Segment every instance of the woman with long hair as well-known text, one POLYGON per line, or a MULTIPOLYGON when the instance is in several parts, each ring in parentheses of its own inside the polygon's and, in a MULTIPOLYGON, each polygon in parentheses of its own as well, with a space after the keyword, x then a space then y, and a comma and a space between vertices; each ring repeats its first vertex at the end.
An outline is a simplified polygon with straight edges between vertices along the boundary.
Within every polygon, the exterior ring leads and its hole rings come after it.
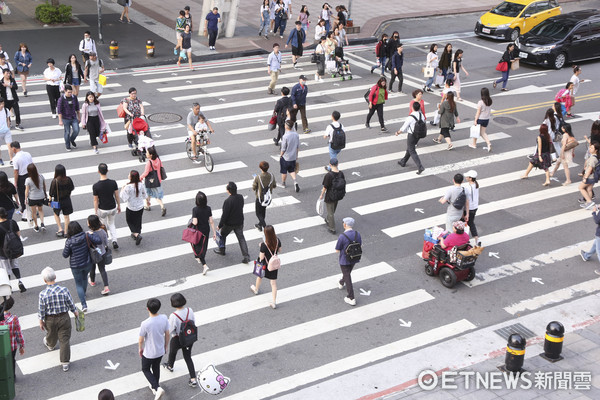
POLYGON ((24 97, 28 96, 26 84, 29 73, 32 63, 32 57, 27 45, 24 43, 20 43, 19 48, 16 52, 14 56, 15 66, 18 73, 21 79, 21 89, 22 87, 24 97))
POLYGON ((461 69, 464 73, 467 78, 469 75, 468 71, 464 67, 462 63, 463 61, 463 50, 459 49, 455 53, 454 58, 452 62, 452 71, 454 75, 454 87, 456 91, 457 95, 456 101, 462 101, 460 94, 461 84, 460 75, 461 69))
POLYGON ((144 181, 147 176, 153 170, 157 171, 159 183, 158 187, 146 187, 146 192, 147 194, 145 210, 150 211, 151 209, 151 198, 155 198, 161 207, 161 215, 163 218, 166 214, 167 210, 163 202, 164 192, 162 186, 162 179, 160 171, 161 167, 163 166, 154 146, 148 148, 146 152, 147 160, 144 172, 140 177, 140 181, 144 181))
MULTIPOLYGON (((479 134, 485 141, 487 145, 487 151, 491 153, 491 143, 488 136, 486 131, 491 115, 492 98, 491 100, 489 89, 484 87, 480 90, 481 98, 477 104, 477 109, 474 120, 474 126, 480 125, 480 130, 479 134)), ((472 144, 468 145, 475 150, 477 142, 477 136, 472 139, 472 144)))
POLYGON ((31 214, 34 224, 33 230, 38 233, 41 229, 44 233, 46 230, 44 223, 44 212, 43 207, 46 196, 46 187, 43 175, 39 174, 37 169, 34 163, 30 163, 27 167, 28 176, 25 182, 25 196, 27 203, 31 210, 31 214), (41 224, 38 227, 38 213, 39 215, 41 224))
MULTIPOLYGON (((88 216, 87 223, 90 230, 87 232, 90 234, 94 233, 100 238, 101 244, 97 246, 101 251, 102 256, 106 253, 108 246, 108 235, 105 226, 101 224, 99 217, 93 213, 92 215, 88 216)), ((104 287, 100 294, 104 296, 110 294, 108 279, 105 267, 104 256, 102 261, 92 266, 89 275, 89 283, 92 287, 96 286, 95 278, 96 276, 95 270, 97 265, 99 271, 103 282, 104 287)))
POLYGON ((387 128, 386 128, 384 123, 383 108, 385 102, 388 98, 387 83, 387 79, 383 76, 379 78, 376 84, 372 87, 368 97, 369 109, 365 125, 365 127, 370 129, 370 120, 376 110, 381 129, 381 132, 387 132, 387 128))
POLYGON ((450 130, 454 128, 455 123, 460 123, 459 115, 457 110, 457 106, 454 100, 454 92, 449 91, 446 96, 446 100, 441 104, 438 113, 440 116, 440 133, 437 139, 432 140, 440 145, 443 137, 448 145, 447 150, 451 150, 453 146, 451 139, 450 130))
POLYGON ((148 198, 145 186, 141 182, 139 172, 136 170, 131 170, 129 174, 129 182, 120 190, 120 198, 123 203, 127 203, 126 212, 126 221, 131 232, 131 236, 135 241, 138 246, 141 242, 142 238, 141 234, 142 224, 142 219, 144 208, 144 200, 148 198))
POLYGON ((565 147, 566 145, 577 141, 574 136, 572 132, 572 128, 570 124, 566 123, 561 126, 562 133, 561 148, 558 159, 555 165, 554 170, 549 174, 552 178, 562 164, 565 171, 565 177, 566 179, 562 186, 566 186, 572 183, 570 178, 569 163, 572 163, 574 154, 574 148, 565 151, 565 147))
POLYGON ((84 74, 81 66, 75 54, 71 54, 65 67, 65 72, 64 83, 70 85, 73 89, 73 95, 77 96, 79 92, 80 85, 83 80, 84 74))
POLYGON ((502 87, 501 91, 509 91, 506 88, 510 73, 513 62, 519 58, 513 58, 513 52, 515 48, 514 43, 511 43, 506 46, 506 49, 501 58, 500 63, 507 63, 507 70, 502 72, 502 76, 497 80, 493 81, 493 88, 495 89, 499 83, 502 83, 502 87))
POLYGON ((195 197, 195 206, 192 211, 192 225, 203 234, 203 237, 199 244, 193 246, 194 254, 197 262, 203 266, 203 275, 205 275, 209 269, 205 259, 208 245, 208 240, 212 228, 213 238, 216 242, 217 239, 215 226, 212 215, 211 207, 207 205, 207 196, 200 190, 195 197))
POLYGON ((442 71, 442 75, 444 76, 444 81, 448 80, 447 79, 448 70, 451 68, 452 58, 453 54, 452 47, 451 43, 447 43, 444 48, 444 50, 440 57, 439 63, 439 67, 442 71))
POLYGON ((260 19, 260 28, 257 36, 262 36, 264 31, 264 38, 268 40, 268 35, 270 19, 270 0, 263 0, 260 9, 259 13, 260 19))
POLYGON ((565 88, 560 90, 555 97, 555 101, 561 103, 563 114, 567 117, 573 117, 570 111, 573 104, 573 91, 574 83, 570 81, 566 83, 565 88))
MULTIPOLYGON (((274 227, 271 225, 267 225, 264 229, 265 240, 260 245, 260 252, 257 260, 265 266, 265 273, 264 277, 270 280, 272 292, 272 302, 269 304, 271 308, 276 309, 276 304, 277 286, 276 282, 278 273, 278 270, 270 271, 266 268, 272 256, 280 253, 281 247, 281 242, 275 233, 274 227)), ((256 295, 258 294, 262 278, 258 277, 257 276, 255 284, 250 287, 251 291, 256 295)))
POLYGON ((19 209, 20 206, 16 188, 8 179, 7 175, 4 171, 0 171, 0 206, 6 210, 7 214, 7 219, 10 220, 12 219, 15 209, 19 209))
POLYGON ((87 129, 90 137, 90 142, 94 150, 95 154, 99 154, 98 145, 98 139, 101 132, 105 132, 107 129, 107 125, 105 121, 99 101, 94 92, 88 91, 81 111, 82 117, 82 128, 87 129))
POLYGON ((61 164, 56 164, 54 178, 51 182, 49 192, 50 200, 52 201, 51 206, 53 208, 54 216, 58 229, 56 233, 56 237, 64 237, 68 226, 70 223, 70 216, 73 212, 73 208, 71 200, 71 193, 74 189, 74 184, 70 177, 67 176, 65 167, 61 164), (62 211, 64 218, 64 230, 62 229, 60 215, 62 211))
MULTIPOLYGON (((430 88, 434 82, 436 75, 437 77, 437 72, 439 63, 439 59, 437 53, 438 45, 434 43, 430 47, 427 57, 426 62, 426 66, 432 68, 434 72, 432 76, 428 78, 423 87, 423 91, 432 92, 434 90, 430 88)), ((435 86, 439 88, 439 84, 435 86)))
POLYGON ((479 199, 479 184, 477 181, 477 171, 471 170, 464 174, 464 176, 467 180, 466 190, 465 193, 467 197, 469 204, 469 208, 468 219, 467 223, 470 229, 470 233, 476 244, 478 243, 478 232, 475 223, 475 218, 478 207, 479 199))
POLYGON ((529 174, 534 167, 545 170, 546 179, 543 186, 550 186, 550 180, 549 167, 551 166, 552 162, 550 150, 552 141, 550 137, 548 127, 546 124, 542 123, 539 129, 540 133, 537 139, 536 153, 530 159, 529 164, 525 173, 520 179, 527 179, 529 174))
POLYGON ((309 19, 310 13, 309 13, 307 5, 302 5, 298 16, 297 20, 301 22, 301 26, 304 30, 305 34, 308 34, 309 25, 310 23, 309 19))

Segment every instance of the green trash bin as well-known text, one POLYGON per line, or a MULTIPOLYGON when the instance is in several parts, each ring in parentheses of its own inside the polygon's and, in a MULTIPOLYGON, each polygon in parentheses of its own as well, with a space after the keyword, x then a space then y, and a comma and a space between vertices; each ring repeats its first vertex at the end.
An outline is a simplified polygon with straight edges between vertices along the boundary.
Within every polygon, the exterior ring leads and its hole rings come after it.
POLYGON ((10 337, 9 327, 5 325, 0 325, 0 400, 13 400, 15 397, 15 391, 14 374, 12 362, 12 351, 10 337))

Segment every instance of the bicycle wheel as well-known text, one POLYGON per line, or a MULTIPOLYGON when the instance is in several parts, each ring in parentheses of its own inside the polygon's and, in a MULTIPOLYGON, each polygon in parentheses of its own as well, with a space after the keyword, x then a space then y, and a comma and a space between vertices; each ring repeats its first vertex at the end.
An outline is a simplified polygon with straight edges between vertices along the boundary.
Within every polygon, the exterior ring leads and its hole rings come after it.
POLYGON ((189 159, 191 160, 195 157, 194 156, 192 148, 192 145, 190 141, 186 141, 186 152, 189 159))
POLYGON ((208 172, 212 172, 214 167, 214 164, 212 156, 207 152, 205 152, 204 160, 205 162, 205 168, 206 168, 208 172))

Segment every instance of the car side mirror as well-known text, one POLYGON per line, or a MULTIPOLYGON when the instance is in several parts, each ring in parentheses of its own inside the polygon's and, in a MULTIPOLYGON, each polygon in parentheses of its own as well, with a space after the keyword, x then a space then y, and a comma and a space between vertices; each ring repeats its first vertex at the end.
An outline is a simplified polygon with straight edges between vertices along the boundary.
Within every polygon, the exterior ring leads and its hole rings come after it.
POLYGON ((531 17, 531 14, 526 14, 525 13, 524 18, 528 18, 531 17))

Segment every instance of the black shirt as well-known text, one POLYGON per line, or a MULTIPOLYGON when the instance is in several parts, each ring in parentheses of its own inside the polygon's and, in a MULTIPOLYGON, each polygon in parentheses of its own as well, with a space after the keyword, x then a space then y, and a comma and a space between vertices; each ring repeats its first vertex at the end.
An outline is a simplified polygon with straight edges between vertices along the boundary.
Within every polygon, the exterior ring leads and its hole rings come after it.
POLYGON ((101 180, 93 185, 93 195, 98 197, 98 208, 102 210, 111 210, 116 208, 115 192, 118 188, 117 182, 111 179, 107 179, 105 180, 101 180))
POLYGON ((12 228, 12 231, 16 233, 20 230, 18 224, 13 220, 7 220, 5 221, 0 223, 0 227, 2 227, 2 229, 0 229, 0 257, 5 258, 7 258, 3 250, 4 241, 5 235, 5 230, 8 231, 12 228))
POLYGON ((331 199, 331 192, 330 190, 332 186, 334 178, 335 177, 339 174, 341 174, 341 176, 345 181, 345 179, 344 175, 342 171, 336 172, 330 171, 324 176, 323 181, 323 183, 322 183, 326 190, 325 199, 324 199, 326 203, 331 203, 335 202, 335 200, 331 199))
POLYGON ((13 195, 17 193, 15 187, 12 183, 8 182, 9 188, 7 192, 1 191, 0 192, 0 207, 3 207, 6 211, 11 210, 15 208, 13 202, 13 195))
POLYGON ((197 229, 203 233, 203 235, 208 236, 210 232, 209 219, 212 215, 211 207, 207 206, 203 208, 197 206, 193 208, 192 214, 192 218, 197 218, 197 229))
POLYGON ((339 20, 339 23, 344 25, 345 27, 346 25, 346 19, 345 15, 343 11, 339 11, 337 15, 339 20))
POLYGON ((272 254, 276 254, 279 250, 281 247, 281 242, 279 238, 277 238, 277 250, 271 249, 268 248, 265 242, 261 243, 260 246, 260 252, 265 254, 266 263, 268 264, 272 256, 272 254))
POLYGON ((218 227, 220 228, 225 225, 232 226, 238 226, 243 225, 244 219, 243 209, 244 205, 244 200, 242 194, 234 194, 236 195, 231 195, 225 200, 223 204, 222 215, 218 227))
POLYGON ((50 185, 49 193, 49 197, 57 199, 57 202, 67 198, 70 198, 71 193, 74 189, 74 184, 70 177, 67 177, 63 180, 53 179, 50 185))

